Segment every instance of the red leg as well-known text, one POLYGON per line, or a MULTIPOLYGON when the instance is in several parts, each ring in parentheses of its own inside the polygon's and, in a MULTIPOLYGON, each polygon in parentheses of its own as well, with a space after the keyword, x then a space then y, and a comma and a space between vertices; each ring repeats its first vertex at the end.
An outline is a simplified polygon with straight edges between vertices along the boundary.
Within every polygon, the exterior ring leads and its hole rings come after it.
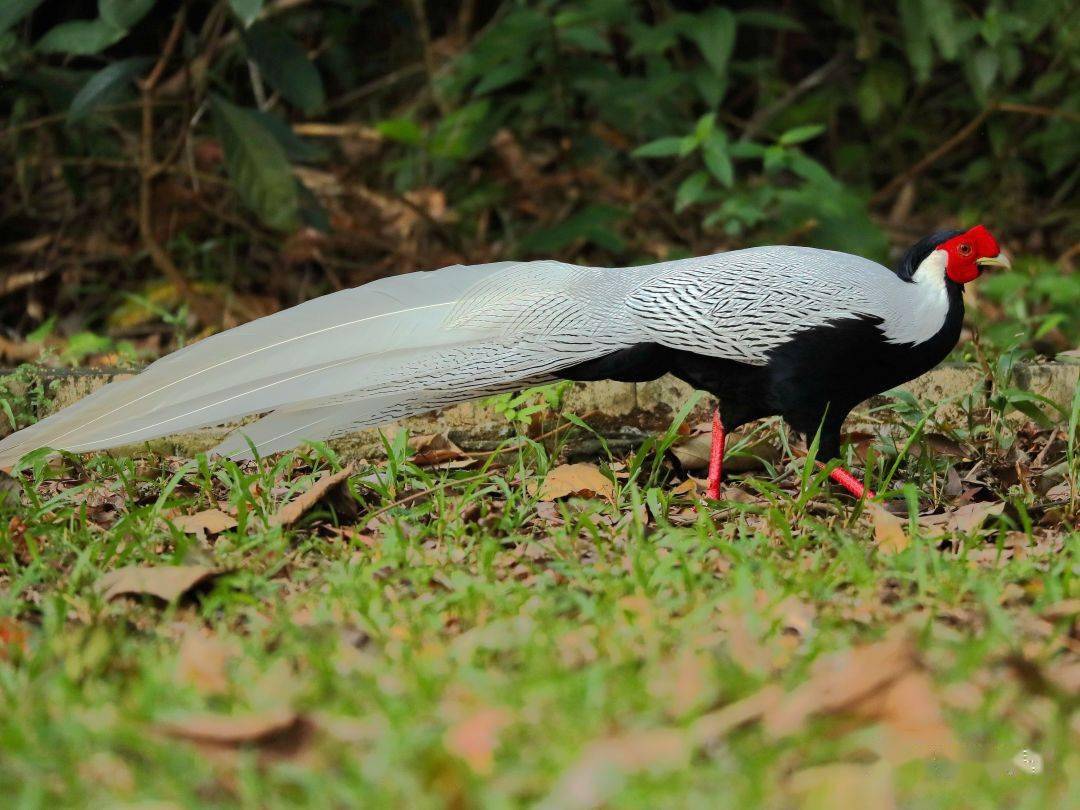
POLYGON ((829 477, 841 486, 856 498, 861 498, 865 494, 868 498, 872 498, 876 497, 872 490, 867 490, 863 484, 853 475, 845 469, 841 467, 837 467, 831 471, 829 477))
POLYGON ((725 431, 717 407, 713 414, 712 437, 707 490, 705 495, 709 499, 716 500, 720 499, 720 482, 722 473, 725 444, 725 431))

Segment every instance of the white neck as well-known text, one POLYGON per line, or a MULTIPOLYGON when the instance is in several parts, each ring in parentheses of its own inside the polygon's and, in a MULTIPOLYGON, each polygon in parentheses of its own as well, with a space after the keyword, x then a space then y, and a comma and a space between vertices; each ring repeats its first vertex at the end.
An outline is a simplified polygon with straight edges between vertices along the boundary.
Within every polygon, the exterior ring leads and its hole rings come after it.
POLYGON ((922 261, 913 275, 910 283, 903 283, 902 288, 907 304, 882 326, 885 336, 890 343, 918 344, 927 341, 942 328, 949 309, 949 298, 946 283, 946 269, 947 255, 945 251, 935 250, 922 261))

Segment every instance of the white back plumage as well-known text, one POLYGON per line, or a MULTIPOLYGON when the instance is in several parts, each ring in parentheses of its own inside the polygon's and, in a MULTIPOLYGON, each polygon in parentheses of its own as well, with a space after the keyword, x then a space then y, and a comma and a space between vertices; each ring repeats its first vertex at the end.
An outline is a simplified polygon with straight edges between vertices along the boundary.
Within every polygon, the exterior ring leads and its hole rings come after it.
POLYGON ((263 453, 286 449, 305 440, 323 439, 456 402, 558 378, 559 370, 639 342, 649 341, 749 363, 766 363, 768 351, 807 328, 849 315, 881 316, 885 334, 902 339, 907 284, 878 264, 846 254, 802 248, 770 247, 624 269, 589 268, 549 261, 458 266, 388 278, 329 295, 214 336, 160 359, 136 377, 110 384, 80 402, 0 442, 0 465, 9 466, 28 451, 44 446, 80 452, 122 445, 268 412, 266 416, 229 436, 217 451, 235 457, 247 456, 249 440, 263 453))

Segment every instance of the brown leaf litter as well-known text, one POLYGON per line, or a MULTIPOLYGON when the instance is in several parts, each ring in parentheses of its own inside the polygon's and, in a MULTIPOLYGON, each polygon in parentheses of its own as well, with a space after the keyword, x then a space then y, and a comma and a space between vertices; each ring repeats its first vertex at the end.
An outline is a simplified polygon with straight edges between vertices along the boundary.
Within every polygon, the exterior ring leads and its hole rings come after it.
POLYGON ((832 654, 816 661, 806 682, 788 694, 771 684, 744 699, 701 717, 693 725, 691 731, 697 745, 713 745, 735 728, 750 722, 759 722, 768 737, 779 739, 799 733, 813 718, 828 717, 841 718, 860 725, 880 725, 886 734, 882 756, 894 764, 914 758, 935 756, 954 757, 959 756, 959 746, 950 728, 946 725, 931 681, 910 638, 895 632, 885 640, 832 654))
POLYGON ((478 775, 489 775, 494 769, 494 755, 499 745, 502 732, 512 721, 512 716, 508 710, 500 707, 483 706, 462 716, 448 727, 443 737, 443 744, 447 751, 463 760, 478 775))
POLYGON ((199 565, 173 566, 147 566, 135 565, 121 568, 107 573, 96 583, 96 590, 108 601, 123 595, 138 596, 151 596, 167 603, 173 602, 225 572, 221 570, 199 565))
POLYGON ((312 487, 280 508, 270 519, 270 526, 288 527, 294 524, 309 511, 325 498, 337 487, 343 486, 353 471, 353 465, 349 465, 336 473, 323 475, 312 487))
POLYGON ((439 469, 456 469, 470 467, 477 461, 468 455, 450 439, 446 433, 414 435, 409 438, 408 445, 413 452, 411 460, 415 465, 439 469))
POLYGON ((887 554, 895 554, 903 551, 910 546, 910 539, 907 533, 904 520, 888 511, 880 504, 870 501, 866 505, 866 510, 870 517, 873 525, 875 543, 880 552, 887 554))
POLYGON ((537 494, 540 501, 550 501, 567 497, 579 497, 590 498, 598 496, 613 502, 615 498, 614 484, 594 465, 587 462, 555 466, 547 475, 539 486, 537 494))
POLYGON ((988 518, 1000 515, 1004 512, 1005 504, 1001 502, 976 502, 949 509, 941 514, 919 516, 919 525, 925 535, 932 540, 951 532, 970 534, 979 530, 988 518))
POLYGON ((229 690, 230 682, 228 672, 229 663, 239 654, 238 644, 226 642, 204 630, 192 628, 184 635, 178 654, 176 668, 176 678, 179 683, 192 687, 201 694, 208 696, 226 694, 229 690))
POLYGON ((238 522, 234 517, 216 508, 211 508, 189 515, 180 515, 171 518, 171 522, 184 533, 193 534, 204 540, 208 535, 215 535, 236 527, 238 522))

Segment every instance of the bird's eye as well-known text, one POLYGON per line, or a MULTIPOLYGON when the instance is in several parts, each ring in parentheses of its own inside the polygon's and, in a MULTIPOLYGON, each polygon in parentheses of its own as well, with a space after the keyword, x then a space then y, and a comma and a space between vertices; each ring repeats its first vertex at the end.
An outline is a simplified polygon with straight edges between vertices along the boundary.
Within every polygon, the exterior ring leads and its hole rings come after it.
POLYGON ((958 248, 959 254, 963 256, 969 256, 972 252, 972 246, 967 243, 961 243, 958 248))

